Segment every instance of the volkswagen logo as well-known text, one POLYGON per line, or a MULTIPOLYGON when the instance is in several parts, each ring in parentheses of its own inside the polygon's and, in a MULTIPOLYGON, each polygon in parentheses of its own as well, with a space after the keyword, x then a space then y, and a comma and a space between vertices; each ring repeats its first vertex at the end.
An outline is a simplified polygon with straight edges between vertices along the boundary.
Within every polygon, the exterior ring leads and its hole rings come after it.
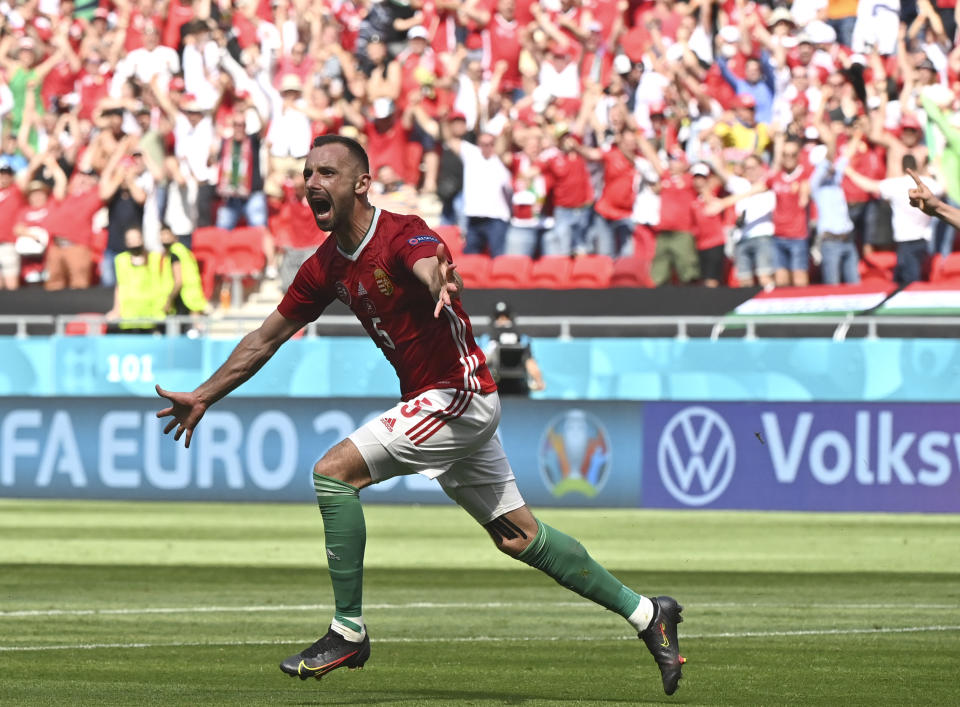
POLYGON ((700 406, 686 408, 676 413, 663 428, 658 445, 657 455, 659 474, 664 485, 671 495, 683 504, 691 506, 703 506, 713 501, 723 493, 733 477, 736 453, 733 435, 726 421, 713 410, 700 406))

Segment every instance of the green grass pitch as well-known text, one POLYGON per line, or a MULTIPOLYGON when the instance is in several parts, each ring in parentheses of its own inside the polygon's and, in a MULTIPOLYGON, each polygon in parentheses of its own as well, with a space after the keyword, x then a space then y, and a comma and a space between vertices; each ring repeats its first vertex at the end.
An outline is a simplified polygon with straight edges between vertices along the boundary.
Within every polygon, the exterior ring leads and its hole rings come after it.
POLYGON ((680 643, 688 660, 678 694, 667 698, 651 657, 621 619, 571 594, 537 572, 499 554, 466 514, 453 507, 369 506, 365 614, 373 639, 372 656, 363 672, 336 671, 319 682, 290 679, 278 670, 278 662, 323 634, 332 611, 319 512, 311 506, 0 500, 0 705, 302 705, 327 704, 452 705, 705 704, 960 705, 960 516, 542 510, 540 517, 582 540, 593 555, 639 592, 674 594, 685 606, 680 643))

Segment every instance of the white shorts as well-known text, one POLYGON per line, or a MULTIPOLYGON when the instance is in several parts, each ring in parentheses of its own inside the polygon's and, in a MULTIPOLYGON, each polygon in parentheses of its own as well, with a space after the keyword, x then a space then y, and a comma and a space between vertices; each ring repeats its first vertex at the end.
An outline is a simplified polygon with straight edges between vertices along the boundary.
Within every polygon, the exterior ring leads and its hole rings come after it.
POLYGON ((0 275, 7 277, 19 277, 21 264, 21 259, 13 243, 0 243, 0 275))
POLYGON ((501 413, 498 393, 480 394, 452 389, 434 389, 421 394, 413 400, 400 403, 364 425, 349 436, 360 452, 375 483, 400 475, 416 473, 438 481, 447 495, 469 512, 481 525, 524 505, 511 468, 496 432, 501 413))

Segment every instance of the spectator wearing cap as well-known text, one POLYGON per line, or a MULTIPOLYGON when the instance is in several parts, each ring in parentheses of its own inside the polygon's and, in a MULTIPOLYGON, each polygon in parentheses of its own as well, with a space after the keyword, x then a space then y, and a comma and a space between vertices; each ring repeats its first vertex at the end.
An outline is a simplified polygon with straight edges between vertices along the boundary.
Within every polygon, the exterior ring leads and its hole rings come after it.
POLYGON ((312 140, 310 119, 306 111, 306 106, 302 98, 304 85, 296 74, 287 74, 281 81, 279 94, 275 95, 272 115, 266 137, 269 154, 268 189, 269 193, 279 193, 280 189, 279 184, 289 179, 291 175, 302 171, 312 140))
POLYGON ((603 26, 599 21, 593 20, 588 27, 589 34, 584 42, 583 51, 580 62, 580 74, 581 84, 592 83, 602 85, 609 85, 611 76, 613 72, 614 52, 610 51, 610 46, 604 39, 603 26))
POLYGON ((693 234, 695 239, 701 280, 705 287, 718 287, 724 280, 726 261, 725 253, 726 233, 732 222, 729 209, 708 212, 707 207, 716 201, 722 189, 717 177, 706 163, 696 163, 690 169, 693 186, 696 196, 691 205, 693 234))
POLYGON ((776 264, 775 281, 777 286, 805 286, 809 284, 809 260, 807 207, 809 202, 809 171, 800 163, 801 147, 799 140, 786 140, 781 133, 776 140, 774 163, 767 177, 767 186, 775 193, 776 200, 773 215, 774 239, 773 243, 776 253, 776 264))
POLYGON ((870 123, 870 139, 873 144, 883 147, 886 152, 886 177, 902 176, 902 157, 906 154, 912 154, 920 165, 928 161, 928 148, 923 140, 924 136, 922 124, 913 113, 903 113, 896 130, 889 132, 883 129, 883 117, 885 113, 885 100, 881 100, 880 108, 869 113, 870 123))
POLYGON ((554 208, 554 226, 542 236, 542 255, 568 255, 587 252, 587 235, 591 222, 594 193, 586 161, 576 148, 582 140, 564 124, 557 127, 558 135, 558 147, 549 152, 543 166, 544 174, 549 180, 554 208))
POLYGON ((0 163, 0 285, 3 289, 14 290, 19 288, 20 274, 20 257, 15 247, 16 237, 14 230, 15 220, 24 203, 23 194, 15 182, 13 167, 6 163, 0 163))
POLYGON ((16 239, 16 248, 21 257, 20 277, 30 282, 39 282, 42 278, 43 267, 42 262, 49 240, 49 234, 45 227, 46 220, 56 205, 65 195, 67 186, 66 176, 49 151, 35 154, 28 165, 17 177, 17 183, 24 195, 23 205, 14 218, 13 233, 16 239), (41 168, 53 178, 52 187, 50 182, 37 178, 37 174, 41 168), (28 265, 33 267, 27 272, 28 265))
POLYGON ((771 59, 768 50, 762 50, 760 58, 752 57, 748 58, 744 65, 744 78, 737 77, 729 68, 727 59, 721 55, 717 60, 717 65, 724 78, 734 90, 743 104, 743 96, 750 96, 753 100, 756 121, 760 123, 770 123, 773 115, 773 102, 775 90, 775 78, 771 59))
POLYGON ((463 177, 464 212, 466 223, 464 253, 486 253, 495 258, 505 252, 506 236, 511 216, 512 175, 499 154, 506 149, 502 144, 497 146, 498 137, 490 133, 480 133, 477 146, 452 134, 445 136, 446 146, 461 158, 464 166, 463 177))
POLYGON ((99 175, 86 163, 82 163, 69 182, 65 196, 54 205, 45 221, 46 227, 50 238, 45 259, 47 275, 44 285, 46 290, 58 290, 70 288, 88 288, 91 283, 93 261, 91 248, 94 216, 103 206, 99 185, 99 175))
MULTIPOLYGON (((937 101, 937 94, 941 91, 926 91, 921 95, 922 106, 929 122, 928 129, 934 132, 932 143, 936 146, 942 145, 931 153, 931 167, 940 177, 943 182, 948 203, 955 207, 960 206, 960 130, 954 124, 946 111, 952 107, 953 96, 950 92, 937 101)), ((934 230, 933 251, 945 257, 953 251, 956 232, 953 226, 945 219, 937 219, 934 230)))
POLYGON ((755 98, 750 94, 742 94, 737 97, 735 112, 735 118, 732 122, 718 121, 714 129, 715 134, 721 138, 725 146, 731 148, 735 157, 740 158, 749 154, 759 155, 764 153, 770 145, 770 134, 767 124, 757 122, 755 98))
POLYGON ((695 198, 693 179, 682 151, 678 149, 670 154, 666 169, 656 162, 660 176, 659 190, 660 198, 660 218, 656 233, 656 247, 650 270, 651 280, 656 287, 666 284, 674 273, 679 284, 689 284, 700 278, 699 263, 693 232, 693 215, 691 206, 695 198))

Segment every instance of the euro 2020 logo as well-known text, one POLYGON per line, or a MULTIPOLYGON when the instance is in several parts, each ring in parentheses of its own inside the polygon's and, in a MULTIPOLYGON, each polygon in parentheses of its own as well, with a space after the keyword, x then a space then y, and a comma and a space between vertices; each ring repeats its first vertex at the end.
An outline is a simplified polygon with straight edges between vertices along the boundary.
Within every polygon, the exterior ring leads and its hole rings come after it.
POLYGON ((597 496, 608 478, 611 466, 611 451, 608 434, 598 419, 584 410, 572 409, 554 417, 548 424, 542 437, 539 452, 539 465, 542 478, 554 496, 560 497, 569 493, 579 493, 590 498, 597 496))

